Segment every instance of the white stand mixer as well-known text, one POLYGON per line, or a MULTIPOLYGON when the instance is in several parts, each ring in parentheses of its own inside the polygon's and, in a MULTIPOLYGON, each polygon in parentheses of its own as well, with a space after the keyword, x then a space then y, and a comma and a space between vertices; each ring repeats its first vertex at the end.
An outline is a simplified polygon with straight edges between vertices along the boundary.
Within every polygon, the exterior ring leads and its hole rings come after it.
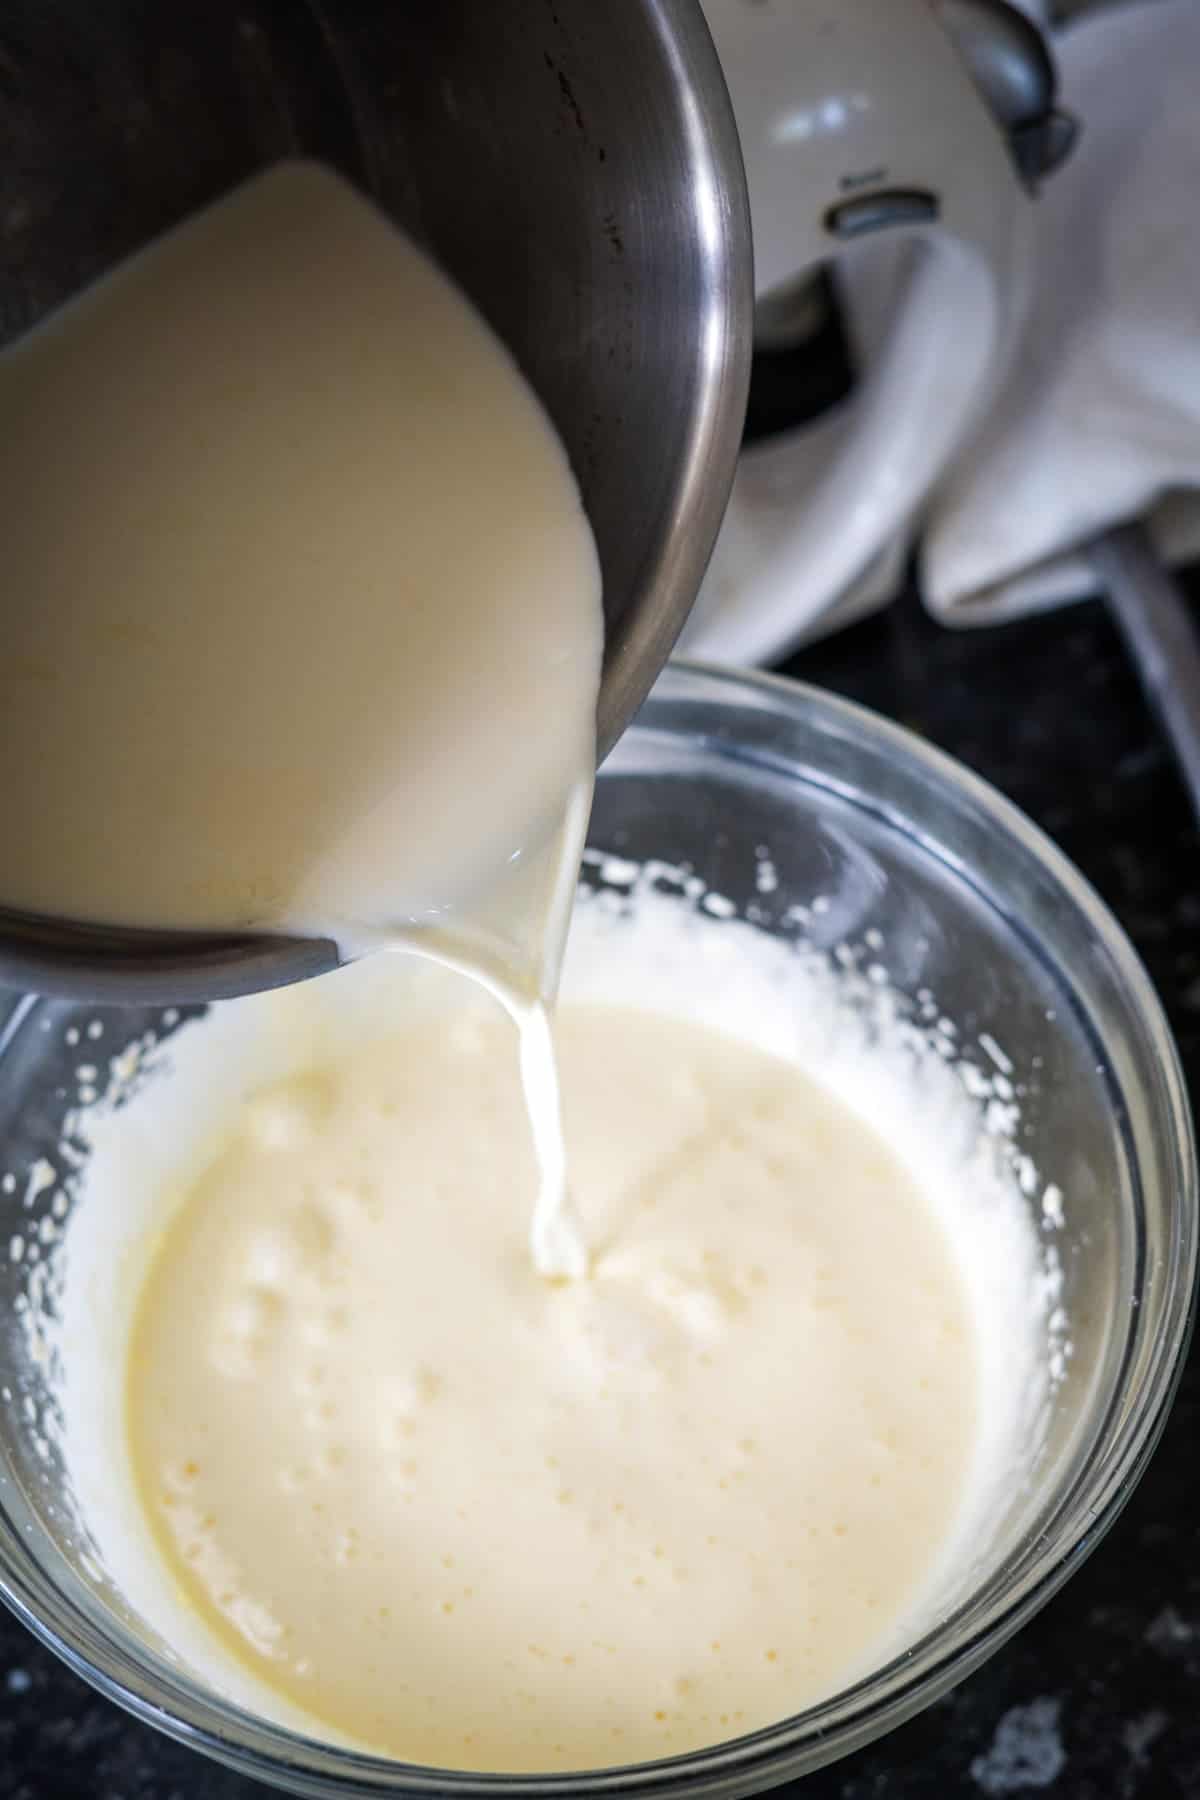
POLYGON ((1026 301, 1032 180, 1067 153, 1072 125, 1054 110, 1054 70, 1039 31, 1022 12, 992 0, 705 0, 705 11, 729 85, 746 165, 755 240, 757 351, 803 337, 818 273, 853 268, 852 292, 844 296, 861 375, 851 399, 816 422, 744 448, 718 547, 681 643, 690 654, 756 664, 784 655, 814 629, 845 622, 880 599, 900 570, 914 520, 936 479, 968 437, 1001 377, 1026 301))

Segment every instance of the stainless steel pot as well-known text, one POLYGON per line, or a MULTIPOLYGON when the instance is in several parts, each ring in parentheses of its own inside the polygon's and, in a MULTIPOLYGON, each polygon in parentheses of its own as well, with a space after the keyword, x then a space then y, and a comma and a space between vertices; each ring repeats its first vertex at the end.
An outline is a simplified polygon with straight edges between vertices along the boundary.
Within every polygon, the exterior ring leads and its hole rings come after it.
MULTIPOLYGON (((721 73, 695 0, 505 0, 293 0, 179 0, 167 7, 115 0, 11 0, 0 23, 0 212, 6 248, 0 273, 0 338, 8 342, 117 261, 257 169, 287 155, 310 154, 340 167, 431 249, 510 346, 556 422, 578 476, 603 562, 607 647, 597 722, 601 755, 617 740, 664 663, 697 590, 732 484, 748 379, 752 297, 750 233, 739 149, 721 73)), ((331 943, 111 931, 0 915, 0 982, 82 997, 143 1002, 218 998, 306 977, 337 962, 331 943)))

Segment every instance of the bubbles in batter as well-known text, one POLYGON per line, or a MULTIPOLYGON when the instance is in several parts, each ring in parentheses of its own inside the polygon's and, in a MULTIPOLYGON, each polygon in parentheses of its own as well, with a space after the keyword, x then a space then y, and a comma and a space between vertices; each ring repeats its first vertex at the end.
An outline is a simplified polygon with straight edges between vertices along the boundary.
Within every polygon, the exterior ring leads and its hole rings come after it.
POLYGON ((157 1544, 179 1586, 226 1650, 322 1729, 408 1761, 487 1770, 580 1769, 674 1754, 771 1723, 842 1686, 893 1648, 959 1519, 978 1446, 979 1369, 968 1295, 949 1239, 913 1177, 868 1125, 784 1061, 700 1026, 623 1006, 566 1005, 558 1026, 571 1183, 593 1255, 588 1279, 547 1285, 528 1258, 526 1197, 535 1178, 507 1021, 465 1006, 252 1095, 171 1220, 142 1291, 128 1354, 127 1424, 136 1477, 157 1544))

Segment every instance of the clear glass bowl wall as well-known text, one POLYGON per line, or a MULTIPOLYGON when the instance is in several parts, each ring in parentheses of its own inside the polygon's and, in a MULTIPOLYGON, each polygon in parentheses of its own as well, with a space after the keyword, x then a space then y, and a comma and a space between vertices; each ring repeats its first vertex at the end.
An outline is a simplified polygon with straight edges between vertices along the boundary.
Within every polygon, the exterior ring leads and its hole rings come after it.
POLYGON ((63 1175, 63 1121, 78 1092, 79 1062, 101 1062, 144 1033, 186 1029, 196 1013, 99 1009, 12 996, 0 1038, 0 1240, 0 1587, 31 1628, 85 1677, 146 1720, 252 1775, 309 1796, 438 1791, 479 1797, 617 1793, 745 1794, 816 1768, 901 1722, 971 1670, 1056 1590, 1112 1521, 1156 1442, 1186 1342, 1196 1247, 1197 1195, 1192 1131, 1176 1055, 1158 1003, 1128 942, 1087 885, 1024 818, 954 764, 875 716, 794 684, 679 665, 670 668, 599 777, 590 843, 619 857, 686 865, 763 929, 788 933, 821 954, 875 958, 915 1014, 953 1020, 957 1055, 991 1072, 983 1036, 1006 1049, 1020 1101, 1019 1147, 1064 1194, 1065 1222, 1057 1237, 1074 1353, 1056 1393, 1042 1457, 971 1578, 970 1592, 909 1653, 823 1705, 736 1743, 643 1767, 531 1778, 431 1772, 319 1745, 249 1715, 196 1683, 122 1602, 73 1516, 53 1435, 53 1371, 39 1366, 17 1309, 29 1280, 29 1248, 17 1262, 4 1249, 15 1235, 30 1247, 58 1229, 70 1183, 38 1181, 42 1163, 63 1175), (773 866, 775 886, 763 893, 757 871, 765 854, 773 866), (89 1041, 86 1027, 98 1017, 104 1037, 89 1041))

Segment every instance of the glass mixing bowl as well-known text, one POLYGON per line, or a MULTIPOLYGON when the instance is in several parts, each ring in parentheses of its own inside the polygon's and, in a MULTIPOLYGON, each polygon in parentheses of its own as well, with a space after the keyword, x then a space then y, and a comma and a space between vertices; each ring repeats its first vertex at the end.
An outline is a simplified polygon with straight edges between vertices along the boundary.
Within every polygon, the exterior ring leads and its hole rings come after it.
POLYGON ((817 1768, 898 1724, 972 1670, 1055 1592, 1110 1525, 1144 1467, 1164 1420, 1187 1337, 1197 1233, 1196 1167, 1190 1119, 1175 1051, 1158 1003, 1132 949, 1097 897, 1043 836, 987 787, 906 733, 859 709, 784 681, 679 665, 669 669, 599 777, 591 843, 617 857, 687 865, 759 927, 795 936, 842 966, 858 966, 886 981, 981 1094, 1013 1101, 1011 1151, 1037 1165, 1028 1198, 1040 1234, 1053 1227, 1074 1351, 1053 1397, 1039 1461, 1013 1499, 963 1593, 917 1644, 851 1688, 779 1725, 706 1751, 647 1765, 561 1776, 495 1777, 402 1766, 313 1742, 238 1709, 192 1678, 123 1602, 72 1515, 53 1429, 54 1381, 20 1312, 71 1202, 64 1120, 87 1073, 125 1043, 187 1027, 177 1015, 77 1007, 28 997, 11 1001, 0 1041, 0 1244, 19 1237, 21 1254, 0 1260, 0 1576, 9 1605, 79 1673, 144 1720, 245 1772, 309 1797, 425 1792, 513 1800, 555 1795, 746 1794, 817 1768))

